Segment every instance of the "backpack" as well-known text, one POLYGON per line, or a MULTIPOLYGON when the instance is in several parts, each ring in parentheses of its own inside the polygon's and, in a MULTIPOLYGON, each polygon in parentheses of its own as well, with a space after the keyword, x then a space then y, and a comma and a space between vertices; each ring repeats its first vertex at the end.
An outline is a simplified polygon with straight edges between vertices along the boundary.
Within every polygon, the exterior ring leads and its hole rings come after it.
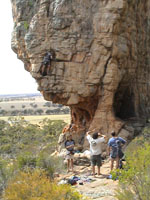
POLYGON ((117 138, 115 139, 115 143, 112 147, 111 157, 113 158, 117 158, 115 157, 119 156, 120 160, 124 155, 123 151, 122 153, 121 145, 121 141, 117 138))
POLYGON ((72 185, 76 185, 77 183, 77 181, 73 179, 68 179, 68 184, 72 185))

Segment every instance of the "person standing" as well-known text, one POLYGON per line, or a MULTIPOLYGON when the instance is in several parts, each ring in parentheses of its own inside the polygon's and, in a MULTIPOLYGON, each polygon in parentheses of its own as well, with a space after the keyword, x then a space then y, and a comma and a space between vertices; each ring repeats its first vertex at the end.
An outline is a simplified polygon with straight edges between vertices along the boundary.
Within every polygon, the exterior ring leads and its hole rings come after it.
POLYGON ((104 141, 105 143, 105 136, 104 136, 97 132, 92 134, 92 137, 89 133, 88 131, 87 134, 87 139, 90 145, 91 159, 92 173, 95 178, 95 167, 97 164, 98 175, 100 175, 100 168, 102 164, 101 155, 102 151, 102 147, 101 146, 104 141))
POLYGON ((122 147, 126 142, 123 138, 119 137, 117 137, 115 132, 114 130, 111 134, 112 136, 113 137, 109 139, 108 144, 108 154, 110 155, 111 161, 110 169, 112 172, 114 165, 114 161, 116 161, 116 169, 119 168, 119 162, 120 160, 123 156, 124 155, 122 151, 122 147))
POLYGON ((67 165, 68 173, 70 171, 70 167, 73 173, 73 166, 74 168, 73 164, 74 150, 75 142, 72 138, 72 135, 70 134, 66 136, 67 138, 66 142, 65 143, 66 153, 67 165))

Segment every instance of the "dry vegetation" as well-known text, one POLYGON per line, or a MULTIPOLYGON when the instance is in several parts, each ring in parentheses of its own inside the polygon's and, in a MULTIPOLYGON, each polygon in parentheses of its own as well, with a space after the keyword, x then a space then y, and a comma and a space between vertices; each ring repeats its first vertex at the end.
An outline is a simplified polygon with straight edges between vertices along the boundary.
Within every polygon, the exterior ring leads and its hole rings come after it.
MULTIPOLYGON (((51 120, 62 120, 66 122, 66 123, 70 123, 70 116, 69 114, 66 114, 62 115, 46 115, 32 116, 24 116, 24 119, 30 123, 33 124, 37 124, 43 120, 45 118, 47 118, 51 120)), ((5 117, 0 117, 0 120, 3 120, 8 121, 9 117, 10 116, 3 116, 5 117)))
POLYGON ((19 97, 12 97, 0 98, 0 116, 17 116, 22 115, 20 116, 41 115, 47 115, 64 114, 69 114, 69 108, 65 106, 57 104, 53 104, 52 102, 45 101, 42 96, 38 96, 39 95, 35 96, 19 97))

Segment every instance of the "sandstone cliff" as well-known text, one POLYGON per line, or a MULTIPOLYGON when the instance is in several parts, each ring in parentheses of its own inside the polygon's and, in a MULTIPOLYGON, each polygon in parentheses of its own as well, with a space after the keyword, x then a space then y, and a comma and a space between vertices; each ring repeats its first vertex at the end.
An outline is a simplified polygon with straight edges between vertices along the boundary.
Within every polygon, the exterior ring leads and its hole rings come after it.
POLYGON ((96 128, 96 130, 100 130, 104 134, 108 134, 112 130, 116 130, 118 134, 122 135, 128 139, 132 138, 136 133, 133 127, 140 126, 137 120, 141 122, 149 117, 150 113, 150 95, 149 91, 150 87, 149 81, 150 77, 150 0, 11 0, 12 4, 14 24, 14 29, 12 37, 12 48, 24 63, 25 67, 37 81, 39 88, 45 99, 51 101, 69 106, 71 110, 72 121, 79 126, 78 131, 77 138, 80 142, 84 136, 85 130, 96 128), (46 52, 51 52, 53 56, 51 63, 51 67, 47 70, 47 74, 43 76, 40 72, 41 63, 46 52))

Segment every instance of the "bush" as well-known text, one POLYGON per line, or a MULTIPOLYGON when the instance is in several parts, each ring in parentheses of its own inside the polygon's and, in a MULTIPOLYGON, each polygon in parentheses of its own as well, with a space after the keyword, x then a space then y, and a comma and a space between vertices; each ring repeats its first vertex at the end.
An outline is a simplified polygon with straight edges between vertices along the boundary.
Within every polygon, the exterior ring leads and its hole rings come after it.
POLYGON ((3 195, 4 199, 11 200, 21 200, 25 199, 48 200, 79 200, 81 199, 81 195, 77 192, 76 192, 68 185, 63 185, 59 186, 55 183, 52 183, 45 173, 45 172, 38 169, 37 169, 33 171, 30 170, 26 172, 20 172, 15 178, 10 181, 3 195))
MULTIPOLYGON (((53 147, 51 150, 53 151, 57 149, 58 143, 58 138, 63 128, 66 124, 64 121, 60 120, 52 120, 45 118, 41 123, 43 135, 44 135, 48 138, 50 139, 46 141, 49 143, 50 143, 50 142, 54 144, 52 145, 53 147)), ((45 137, 43 137, 43 140, 45 140, 45 137)))
POLYGON ((120 200, 127 200, 125 199, 132 200, 148 200, 150 195, 150 175, 149 171, 150 165, 150 145, 148 142, 144 142, 140 137, 133 142, 133 146, 131 144, 129 147, 126 154, 126 164, 124 168, 124 169, 119 171, 120 176, 119 177, 120 184, 120 188, 117 192, 116 197, 120 200), (140 144, 141 145, 136 145, 136 144, 140 144))
POLYGON ((24 21, 24 29, 27 30, 28 30, 29 26, 28 22, 26 21, 24 21))
POLYGON ((16 161, 17 167, 17 168, 21 169, 20 170, 25 168, 28 167, 35 168, 36 166, 36 156, 29 152, 25 152, 24 154, 19 155, 16 161))
POLYGON ((22 151, 29 151, 33 153, 38 153, 44 148, 49 148, 49 154, 50 154, 57 148, 58 144, 57 145, 59 135, 66 124, 66 123, 61 120, 53 120, 45 119, 42 121, 40 126, 33 124, 31 124, 24 120, 24 118, 22 117, 14 118, 12 117, 8 119, 8 123, 2 120, 0 120, 0 133, 1 137, 0 144, 0 154, 11 154, 12 157, 14 157, 19 153, 20 155, 20 149, 22 149, 22 151))
POLYGON ((48 111, 47 109, 45 113, 48 114, 52 114, 52 110, 50 109, 48 109, 48 111))
POLYGON ((7 161, 3 159, 0 157, 0 194, 1 194, 7 183, 7 182, 10 178, 11 177, 13 176, 13 170, 11 161, 7 159, 7 161))
POLYGON ((39 155, 35 155, 31 152, 24 152, 18 156, 14 162, 14 167, 15 171, 20 170, 24 170, 28 168, 32 168, 31 169, 35 168, 39 168, 45 170, 45 171, 50 178, 54 178, 53 177, 54 172, 61 172, 65 169, 65 165, 64 164, 63 159, 54 157, 52 157, 46 152, 40 152, 39 155))
POLYGON ((0 153, 6 153, 4 154, 8 153, 11 153, 12 152, 11 148, 11 144, 5 144, 1 146, 0 147, 0 153))
POLYGON ((53 178, 53 174, 56 172, 62 172, 65 168, 64 162, 62 158, 56 157, 52 157, 46 153, 44 152, 42 152, 42 154, 41 152, 37 158, 37 167, 39 167, 45 170, 51 178, 53 178))
POLYGON ((44 107, 51 107, 51 102, 46 102, 44 105, 44 107))
POLYGON ((6 115, 7 111, 6 112, 3 108, 1 111, 0 109, 0 115, 6 115))
POLYGON ((5 187, 12 176, 13 176, 20 171, 24 171, 28 168, 33 169, 44 169, 47 176, 53 178, 53 173, 57 171, 57 172, 61 172, 65 168, 63 164, 63 160, 59 158, 53 158, 49 155, 56 149, 59 135, 62 129, 66 123, 60 120, 50 120, 46 119, 42 122, 40 126, 28 123, 23 117, 16 117, 18 118, 10 117, 7 122, 0 120, 0 156, 4 159, 0 160, 0 194, 5 187))
POLYGON ((37 114, 41 115, 43 112, 43 110, 41 109, 37 109, 35 112, 35 114, 37 114))

